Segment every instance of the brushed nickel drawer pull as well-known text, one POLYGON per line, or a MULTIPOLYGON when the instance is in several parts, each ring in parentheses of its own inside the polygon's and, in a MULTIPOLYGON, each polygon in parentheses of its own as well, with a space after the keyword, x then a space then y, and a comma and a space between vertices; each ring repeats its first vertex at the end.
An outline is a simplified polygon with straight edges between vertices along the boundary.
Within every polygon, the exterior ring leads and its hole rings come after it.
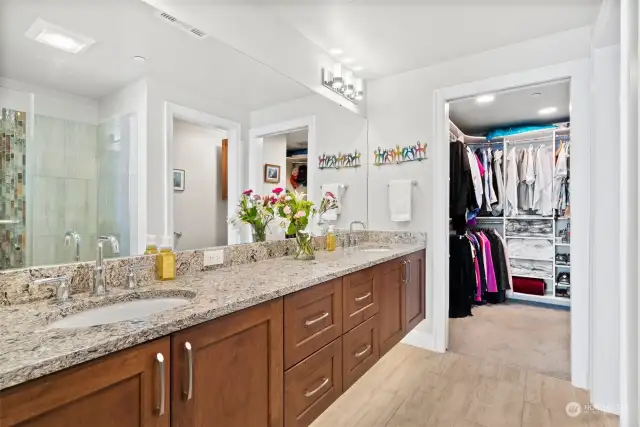
POLYGON ((329 380, 329 378, 325 376, 322 382, 318 387, 311 391, 305 391, 305 397, 311 397, 317 393, 319 391, 325 386, 328 384, 329 380))
POLYGON ((159 380, 159 403, 157 407, 158 416, 163 416, 165 412, 165 381, 164 362, 164 358, 161 353, 157 353, 156 358, 156 363, 158 368, 159 380))
POLYGON ((318 317, 314 319, 308 320, 305 321, 305 326, 310 326, 328 317, 329 316, 329 312, 324 312, 323 314, 318 317))
POLYGON ((192 346, 189 341, 184 344, 185 353, 187 360, 187 389, 182 392, 184 396, 186 401, 188 401, 192 398, 193 392, 193 357, 192 346))
POLYGON ((370 292, 367 293, 359 297, 357 297, 356 296, 355 301, 358 302, 362 301, 370 297, 373 294, 370 292))
POLYGON ((367 344, 365 348, 362 351, 354 353, 354 357, 357 358, 359 358, 369 351, 371 349, 371 345, 369 344, 367 344))

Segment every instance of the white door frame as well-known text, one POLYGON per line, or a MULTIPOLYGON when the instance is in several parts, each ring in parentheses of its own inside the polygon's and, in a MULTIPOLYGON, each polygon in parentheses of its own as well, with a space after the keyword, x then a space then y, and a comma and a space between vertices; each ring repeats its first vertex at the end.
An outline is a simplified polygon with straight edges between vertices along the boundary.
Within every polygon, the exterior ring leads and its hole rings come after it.
MULTIPOLYGON (((249 188, 254 189, 261 188, 263 182, 262 169, 263 150, 264 144, 263 138, 267 136, 285 133, 306 128, 308 133, 308 159, 313 159, 317 157, 316 134, 316 119, 315 115, 311 115, 250 129, 249 132, 249 167, 248 178, 249 188)), ((307 169, 307 174, 308 182, 315 183, 316 168, 310 163, 307 169)), ((315 185, 307 185, 307 200, 315 200, 315 185)), ((248 231, 243 231, 243 238, 249 238, 248 231)))
MULTIPOLYGON (((228 206, 228 218, 235 214, 235 205, 230 196, 239 194, 243 168, 240 162, 240 155, 241 149, 240 145, 241 127, 239 123, 210 114, 169 102, 165 102, 165 168, 166 172, 165 191, 165 209, 166 213, 165 230, 165 235, 173 236, 174 219, 173 160, 173 120, 177 119, 207 127, 213 127, 223 129, 228 132, 228 195, 230 195, 228 206)), ((239 233, 228 223, 228 245, 240 243, 239 233)))
POLYGON ((434 123, 432 151, 434 172, 432 187, 433 200, 427 201, 433 208, 432 221, 427 225, 429 238, 428 253, 432 267, 428 283, 433 285, 433 350, 445 352, 448 344, 449 268, 448 252, 449 242, 449 196, 448 101, 460 98, 567 78, 571 78, 571 134, 574 144, 572 151, 572 175, 581 186, 572 186, 572 274, 571 320, 571 377, 573 385, 582 388, 589 388, 590 334, 590 303, 591 287, 589 271, 590 259, 590 143, 589 109, 590 95, 589 85, 590 73, 589 61, 585 59, 531 70, 440 89, 434 92, 434 123))

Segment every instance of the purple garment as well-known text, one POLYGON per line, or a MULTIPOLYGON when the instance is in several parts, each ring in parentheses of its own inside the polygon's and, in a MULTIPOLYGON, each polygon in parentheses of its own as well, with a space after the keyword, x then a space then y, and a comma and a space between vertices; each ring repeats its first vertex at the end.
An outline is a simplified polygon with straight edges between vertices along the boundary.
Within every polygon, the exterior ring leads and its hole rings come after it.
MULTIPOLYGON (((474 258, 474 262, 476 282, 476 291, 475 302, 482 302, 482 290, 479 264, 477 254, 474 258)), ((469 234, 466 236, 472 241, 475 252, 480 246, 480 245, 475 235, 469 234)))
POLYGON ((491 252, 491 245, 489 239, 485 236, 483 232, 478 232, 479 235, 482 241, 484 249, 483 253, 485 257, 485 263, 487 283, 487 292, 498 292, 497 285, 491 252))

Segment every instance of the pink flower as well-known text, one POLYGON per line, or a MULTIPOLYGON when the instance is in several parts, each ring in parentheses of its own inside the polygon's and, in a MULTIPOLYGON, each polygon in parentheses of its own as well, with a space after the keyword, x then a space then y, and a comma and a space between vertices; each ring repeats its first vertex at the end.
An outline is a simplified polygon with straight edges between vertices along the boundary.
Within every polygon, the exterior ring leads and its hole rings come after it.
POLYGON ((254 197, 254 200, 261 200, 261 196, 257 194, 256 194, 252 197, 254 197))
POLYGON ((285 206, 283 210, 283 212, 287 215, 291 214, 291 207, 287 206, 285 206))
POLYGON ((300 210, 302 211, 298 211, 294 216, 295 219, 296 217, 296 219, 304 217, 306 215, 304 211, 300 210))
POLYGON ((335 197, 332 192, 327 191, 325 194, 326 197, 331 198, 335 198, 335 197))
POLYGON ((273 190, 273 194, 274 192, 277 196, 278 195, 285 190, 281 189, 283 188, 278 187, 273 190))
POLYGON ((252 194, 253 192, 253 190, 249 189, 245 190, 242 194, 248 196, 252 194))

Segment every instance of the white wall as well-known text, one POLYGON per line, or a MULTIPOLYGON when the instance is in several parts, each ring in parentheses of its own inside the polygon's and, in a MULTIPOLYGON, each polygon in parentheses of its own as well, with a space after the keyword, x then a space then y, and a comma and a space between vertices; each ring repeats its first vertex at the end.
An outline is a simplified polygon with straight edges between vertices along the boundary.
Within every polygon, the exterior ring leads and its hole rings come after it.
POLYGON ((222 139, 227 138, 227 132, 219 129, 208 128, 180 120, 174 120, 173 129, 173 165, 175 169, 181 169, 185 171, 185 191, 174 191, 174 230, 182 233, 175 246, 177 250, 195 249, 223 245, 227 245, 227 209, 228 201, 222 200, 220 167, 222 139))
POLYGON ((613 214, 620 202, 620 192, 618 171, 620 167, 620 142, 619 123, 620 111, 619 96, 620 74, 620 46, 614 46, 595 50, 592 58, 593 68, 593 119, 592 124, 593 152, 591 168, 592 186, 592 278, 593 288, 591 313, 592 317, 592 398, 596 407, 609 411, 615 410, 619 403, 620 368, 619 361, 620 354, 619 315, 620 306, 619 293, 620 282, 619 265, 619 223, 613 219, 613 214))
POLYGON ((262 188, 259 190, 262 195, 270 193, 273 189, 278 187, 282 188, 286 188, 286 134, 281 134, 265 137, 263 140, 263 161, 262 170, 264 176, 264 164, 270 164, 280 166, 280 179, 278 183, 271 183, 263 182, 262 188))
MULTIPOLYGON (((339 216, 336 224, 338 228, 348 227, 350 222, 357 220, 365 221, 367 217, 367 161, 368 157, 367 138, 367 120, 360 116, 318 95, 313 95, 296 100, 280 104, 264 109, 251 112, 251 128, 258 128, 306 116, 315 116, 316 146, 312 146, 311 139, 308 149, 308 186, 313 194, 319 195, 321 185, 328 183, 339 183, 348 185, 342 196, 342 212, 339 216), (352 152, 356 149, 362 153, 361 161, 362 166, 358 168, 328 169, 318 170, 318 155, 323 153, 332 154, 352 152)), ((320 200, 314 200, 317 204, 320 200)))

